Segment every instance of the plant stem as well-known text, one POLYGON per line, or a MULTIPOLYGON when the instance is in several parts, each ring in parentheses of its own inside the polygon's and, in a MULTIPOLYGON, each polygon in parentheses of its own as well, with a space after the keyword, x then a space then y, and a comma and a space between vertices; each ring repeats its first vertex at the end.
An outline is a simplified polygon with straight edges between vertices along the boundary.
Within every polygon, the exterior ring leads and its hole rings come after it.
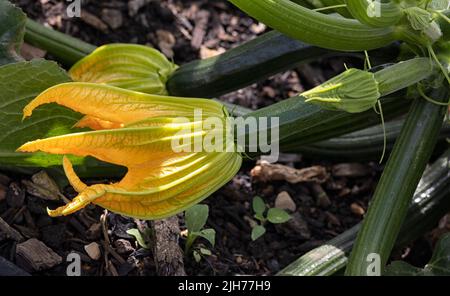
POLYGON ((319 2, 322 2, 324 7, 327 7, 342 4, 340 5, 345 5, 345 8, 338 8, 334 10, 342 16, 348 18, 353 18, 349 12, 346 6, 345 0, 322 0, 319 2))
POLYGON ((409 60, 400 62, 385 68, 375 73, 375 78, 379 84, 379 89, 381 96, 385 96, 410 86, 430 76, 436 72, 435 64, 429 58, 414 58, 409 60))
MULTIPOLYGON (((371 109, 360 113, 350 113, 342 111, 336 111, 326 110, 314 104, 306 103, 303 97, 297 96, 249 113, 243 117, 253 117, 257 118, 264 117, 272 118, 279 117, 279 142, 281 151, 285 152, 298 150, 298 148, 304 145, 332 138, 351 132, 378 124, 380 121, 379 115, 371 109)), ((391 119, 407 112, 410 102, 401 96, 382 98, 383 109, 386 120, 391 119)), ((253 133, 265 132, 262 128, 257 131, 246 131, 245 138, 250 139, 253 133)), ((246 146, 245 151, 253 151, 246 146)), ((266 128, 270 135, 270 126, 266 128)), ((238 133, 237 137, 244 136, 238 133)))
MULTIPOLYGON (((436 143, 446 110, 446 107, 438 106, 422 99, 416 99, 412 106, 405 123, 394 147, 375 192, 369 209, 359 233, 346 270, 346 275, 366 275, 371 262, 367 260, 369 254, 373 253, 379 255, 382 269, 386 264, 407 212, 408 206, 425 167, 436 143)), ((442 86, 439 90, 433 90, 431 96, 439 101, 447 100, 449 95, 448 88, 442 86)))
POLYGON ((288 0, 229 0, 246 13, 273 28, 287 35, 313 45, 325 48, 344 51, 359 51, 379 48, 388 44, 396 40, 397 38, 394 28, 390 27, 386 28, 375 28, 362 24, 356 20, 343 18, 316 12, 294 3, 288 0))
POLYGON ((32 20, 28 19, 26 25, 25 41, 34 46, 38 47, 47 51, 65 65, 70 66, 97 48, 95 46, 65 34, 46 27, 32 20))
MULTIPOLYGON (((434 227, 441 217, 450 210, 450 199, 448 199, 448 188, 450 185, 450 174, 448 170, 448 165, 450 161, 450 148, 437 160, 433 164, 427 171, 422 178, 419 186, 414 195, 413 202, 409 208, 408 213, 399 235, 399 239, 396 242, 396 247, 401 247, 414 240, 433 227, 434 227)), ((297 276, 320 276, 331 275, 344 268, 348 260, 347 256, 353 245, 358 232, 361 227, 360 223, 329 241, 325 244, 310 251, 299 258, 279 272, 278 275, 297 276)))
POLYGON ((398 4, 391 1, 386 3, 368 1, 366 0, 345 0, 348 9, 353 17, 358 20, 362 23, 374 27, 387 27, 392 26, 396 24, 402 19, 403 13, 398 4))
POLYGON ((185 244, 185 250, 184 250, 186 255, 187 255, 192 246, 192 245, 196 238, 196 235, 190 234, 189 235, 189 231, 188 234, 185 244))

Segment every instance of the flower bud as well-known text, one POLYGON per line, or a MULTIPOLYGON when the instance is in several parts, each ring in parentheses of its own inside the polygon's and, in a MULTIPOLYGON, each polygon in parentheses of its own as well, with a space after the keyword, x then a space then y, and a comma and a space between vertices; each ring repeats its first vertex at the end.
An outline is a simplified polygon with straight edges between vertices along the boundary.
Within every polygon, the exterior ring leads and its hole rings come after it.
POLYGON ((351 113, 357 113, 362 112, 374 107, 380 96, 378 85, 373 73, 356 69, 349 69, 342 73, 314 88, 301 94, 307 101, 318 105, 325 109, 332 110, 339 110, 351 113))
POLYGON ((164 95, 168 93, 165 85, 170 75, 177 69, 178 66, 167 60, 165 56, 155 49, 147 46, 132 44, 109 44, 100 47, 90 54, 76 63, 69 71, 71 77, 74 81, 81 82, 102 83, 122 88, 147 93, 164 95))

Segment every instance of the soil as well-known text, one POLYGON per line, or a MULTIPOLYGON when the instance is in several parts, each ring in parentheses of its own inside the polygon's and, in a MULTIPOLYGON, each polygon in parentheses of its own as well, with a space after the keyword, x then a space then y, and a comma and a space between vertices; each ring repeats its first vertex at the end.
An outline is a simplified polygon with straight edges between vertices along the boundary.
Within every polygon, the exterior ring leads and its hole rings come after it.
MULTIPOLYGON (((193 249, 206 248, 213 254, 196 263, 191 251, 183 257, 185 274, 192 275, 273 275, 298 257, 361 221, 382 169, 377 163, 349 164, 353 173, 345 176, 336 173, 337 162, 304 159, 301 155, 282 155, 280 163, 295 168, 324 167, 329 176, 322 184, 311 182, 293 184, 283 181, 260 182, 251 177, 251 170, 257 165, 255 160, 247 161, 234 179, 204 202, 210 206, 210 212, 207 227, 216 229, 216 243, 213 248, 206 240, 198 239, 193 249), (270 207, 274 207, 276 198, 281 192, 290 199, 292 220, 280 225, 266 224, 267 233, 255 241, 251 240, 251 227, 255 222, 251 205, 254 196, 261 196, 270 207)), ((31 273, 41 275, 66 275, 65 257, 73 251, 81 255, 83 275, 151 275, 162 274, 156 263, 159 259, 153 246, 142 247, 126 230, 137 228, 148 234, 148 243, 152 244, 152 235, 147 230, 155 227, 148 222, 123 217, 91 205, 72 216, 53 219, 47 216, 45 207, 54 207, 62 203, 44 200, 29 193, 23 181, 31 177, 4 172, 0 176, 0 217, 23 238, 0 240, 0 255, 31 273), (35 268, 16 251, 23 248, 23 241, 35 237, 49 248, 48 253, 53 261, 60 257, 52 267, 35 268), (98 250, 102 256, 95 256, 98 250)), ((82 18, 67 18, 66 11, 67 1, 38 0, 15 0, 17 4, 33 19, 88 42, 98 45, 116 42, 125 42, 147 44, 163 51, 178 64, 219 53, 250 39, 268 30, 265 26, 249 18, 226 1, 178 0, 82 1, 82 18)), ((285 72, 236 92, 222 96, 223 100, 255 109, 294 95, 323 81, 344 69, 344 63, 350 66, 359 62, 349 59, 335 58, 322 60, 285 72)), ((430 238, 425 236, 407 248, 411 263, 422 264, 427 262, 431 254, 430 238)), ((182 233, 178 244, 184 248, 184 215, 178 215, 178 225, 173 228, 182 233)), ((74 190, 68 186, 63 192, 69 199, 74 196, 74 190)), ((91 183, 106 180, 86 180, 91 183)))

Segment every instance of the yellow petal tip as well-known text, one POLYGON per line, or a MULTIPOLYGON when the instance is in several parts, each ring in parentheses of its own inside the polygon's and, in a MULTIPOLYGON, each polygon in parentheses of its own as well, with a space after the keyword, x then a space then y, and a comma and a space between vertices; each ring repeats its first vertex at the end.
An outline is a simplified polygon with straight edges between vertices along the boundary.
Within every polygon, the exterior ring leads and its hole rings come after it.
POLYGON ((15 152, 32 152, 30 148, 29 150, 29 146, 28 148, 30 142, 28 142, 24 144, 15 150, 17 151, 15 152))
POLYGON ((47 208, 47 214, 51 217, 56 217, 63 216, 63 208, 65 207, 60 207, 54 210, 49 210, 51 209, 47 208))

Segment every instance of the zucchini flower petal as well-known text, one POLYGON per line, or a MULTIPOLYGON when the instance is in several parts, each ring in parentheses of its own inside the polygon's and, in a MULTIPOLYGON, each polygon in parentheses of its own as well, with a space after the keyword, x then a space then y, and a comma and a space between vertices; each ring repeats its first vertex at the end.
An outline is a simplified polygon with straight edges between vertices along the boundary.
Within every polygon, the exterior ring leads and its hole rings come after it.
POLYGON ((170 75, 176 70, 178 66, 167 60, 165 56, 155 49, 147 46, 132 44, 108 44, 100 47, 90 54, 76 63, 68 72, 73 80, 79 82, 87 82, 107 84, 118 87, 146 93, 166 95, 167 91, 165 85, 170 75))
POLYGON ((301 95, 306 98, 306 102, 310 102, 319 105, 325 109, 334 110, 340 110, 352 113, 357 113, 362 112, 374 107, 380 97, 378 83, 375 78, 374 74, 369 72, 352 68, 347 70, 339 75, 310 90, 303 93, 301 95))
POLYGON ((76 175, 68 158, 64 158, 63 165, 67 178, 78 194, 69 204, 54 210, 47 210, 50 216, 68 215, 92 203, 121 214, 142 219, 158 219, 178 213, 207 197, 226 183, 236 174, 242 163, 241 155, 234 151, 222 150, 210 152, 206 149, 182 149, 176 152, 172 142, 182 140, 181 148, 192 148, 198 138, 202 139, 213 136, 223 137, 222 146, 235 145, 231 130, 227 129, 227 114, 220 103, 210 100, 185 98, 181 99, 140 93, 105 85, 85 83, 68 83, 55 86, 45 91, 28 104, 24 109, 24 117, 30 116, 35 108, 45 103, 57 103, 87 115, 77 125, 92 127, 95 131, 81 132, 28 142, 17 150, 27 152, 40 151, 57 154, 71 154, 81 156, 92 156, 104 161, 127 167, 128 171, 122 180, 116 183, 87 186, 76 175), (205 128, 204 121, 213 116, 224 124, 209 129, 205 128), (200 121, 194 114, 196 109, 201 109, 203 113, 200 121), (185 120, 181 121, 179 116, 185 116, 185 120))

